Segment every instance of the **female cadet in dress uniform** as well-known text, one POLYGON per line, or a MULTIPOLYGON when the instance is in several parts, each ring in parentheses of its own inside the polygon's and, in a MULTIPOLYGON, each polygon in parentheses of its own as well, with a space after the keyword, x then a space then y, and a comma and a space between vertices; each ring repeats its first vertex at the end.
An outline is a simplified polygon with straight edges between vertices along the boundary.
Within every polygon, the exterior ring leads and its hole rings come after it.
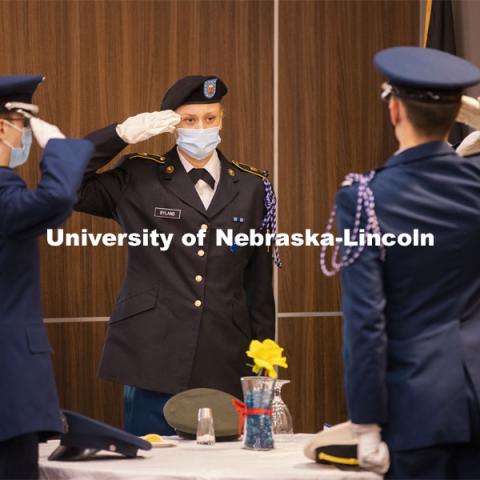
POLYGON ((275 310, 272 289, 272 256, 266 247, 216 246, 215 230, 231 228, 235 233, 264 229, 275 230, 274 194, 265 173, 247 165, 229 161, 218 149, 223 114, 221 100, 228 90, 218 77, 189 76, 178 81, 165 93, 160 112, 141 114, 87 136, 96 144, 96 155, 89 166, 81 188, 77 210, 116 220, 126 232, 141 232, 145 229, 174 234, 173 243, 167 252, 153 247, 129 247, 129 262, 125 281, 110 320, 99 376, 125 384, 125 428, 135 434, 173 432, 164 420, 163 405, 171 395, 195 387, 211 387, 241 397, 240 376, 249 374, 245 353, 251 340, 275 336, 275 310), (144 154, 128 154, 115 169, 100 174, 94 173, 128 145, 162 133, 175 131, 177 145, 164 156, 144 154), (183 233, 194 233, 205 230, 204 246, 187 247, 181 243, 183 233))
POLYGON ((30 101, 37 86, 42 80, 41 75, 0 77, 0 333, 0 478, 38 478, 38 442, 50 432, 62 432, 62 427, 50 357, 51 351, 44 327, 40 301, 40 280, 37 238, 49 228, 58 226, 70 215, 84 170, 93 151, 93 146, 89 141, 66 139, 57 128, 32 116, 38 109, 30 101), (39 144, 44 150, 41 164, 41 178, 36 190, 28 190, 25 183, 13 169, 27 162, 32 138, 32 130, 39 144))

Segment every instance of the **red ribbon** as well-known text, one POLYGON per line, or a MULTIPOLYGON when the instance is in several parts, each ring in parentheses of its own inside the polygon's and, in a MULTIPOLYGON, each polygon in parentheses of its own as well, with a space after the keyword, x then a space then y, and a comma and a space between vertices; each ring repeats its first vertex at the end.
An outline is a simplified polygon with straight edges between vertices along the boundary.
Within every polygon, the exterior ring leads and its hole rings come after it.
POLYGON ((244 403, 236 399, 232 399, 232 403, 236 410, 239 415, 238 426, 238 435, 242 434, 244 425, 245 417, 252 415, 272 415, 272 409, 248 409, 244 403))

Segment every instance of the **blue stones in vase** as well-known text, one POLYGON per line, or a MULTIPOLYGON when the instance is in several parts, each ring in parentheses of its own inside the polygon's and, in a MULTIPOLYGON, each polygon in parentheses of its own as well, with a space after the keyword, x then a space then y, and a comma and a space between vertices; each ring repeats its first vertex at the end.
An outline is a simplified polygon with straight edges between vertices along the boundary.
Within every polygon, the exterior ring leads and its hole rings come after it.
MULTIPOLYGON (((245 428, 244 447, 252 449, 257 449, 261 450, 274 448, 272 422, 272 417, 268 414, 262 413, 260 414, 247 414, 245 428)), ((270 388, 263 388, 256 390, 251 390, 247 392, 244 399, 247 410, 261 409, 262 410, 270 410, 272 401, 272 392, 270 388)))

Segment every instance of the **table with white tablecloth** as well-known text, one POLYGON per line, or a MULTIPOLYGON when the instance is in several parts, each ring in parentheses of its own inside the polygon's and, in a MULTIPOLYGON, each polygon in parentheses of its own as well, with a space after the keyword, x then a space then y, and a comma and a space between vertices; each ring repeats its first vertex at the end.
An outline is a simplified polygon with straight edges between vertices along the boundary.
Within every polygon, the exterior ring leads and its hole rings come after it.
POLYGON ((139 451, 140 458, 126 459, 107 452, 98 452, 98 459, 72 462, 49 461, 48 456, 58 445, 59 441, 51 441, 40 446, 40 479, 47 480, 74 479, 79 480, 113 480, 117 479, 166 480, 299 480, 322 479, 330 480, 353 479, 379 480, 381 477, 372 473, 349 467, 342 468, 326 465, 319 465, 307 459, 303 454, 303 446, 313 435, 298 434, 282 438, 277 441, 274 449, 269 451, 254 451, 243 449, 241 442, 223 442, 210 446, 197 445, 194 441, 181 440, 176 437, 165 437, 179 441, 176 446, 168 448, 155 448, 149 451, 139 451))

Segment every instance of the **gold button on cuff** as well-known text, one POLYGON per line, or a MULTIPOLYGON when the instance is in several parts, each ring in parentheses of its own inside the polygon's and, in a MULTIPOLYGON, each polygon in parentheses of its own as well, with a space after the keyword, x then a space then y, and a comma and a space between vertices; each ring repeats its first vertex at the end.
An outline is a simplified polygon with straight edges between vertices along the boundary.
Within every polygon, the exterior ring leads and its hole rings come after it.
POLYGON ((196 275, 195 277, 195 281, 199 283, 202 282, 203 278, 201 275, 196 275))
POLYGON ((201 250, 198 250, 197 254, 198 256, 203 257, 205 255, 205 251, 203 249, 199 249, 201 250))
POLYGON ((201 307, 202 303, 201 300, 196 300, 194 303, 195 307, 201 307))

